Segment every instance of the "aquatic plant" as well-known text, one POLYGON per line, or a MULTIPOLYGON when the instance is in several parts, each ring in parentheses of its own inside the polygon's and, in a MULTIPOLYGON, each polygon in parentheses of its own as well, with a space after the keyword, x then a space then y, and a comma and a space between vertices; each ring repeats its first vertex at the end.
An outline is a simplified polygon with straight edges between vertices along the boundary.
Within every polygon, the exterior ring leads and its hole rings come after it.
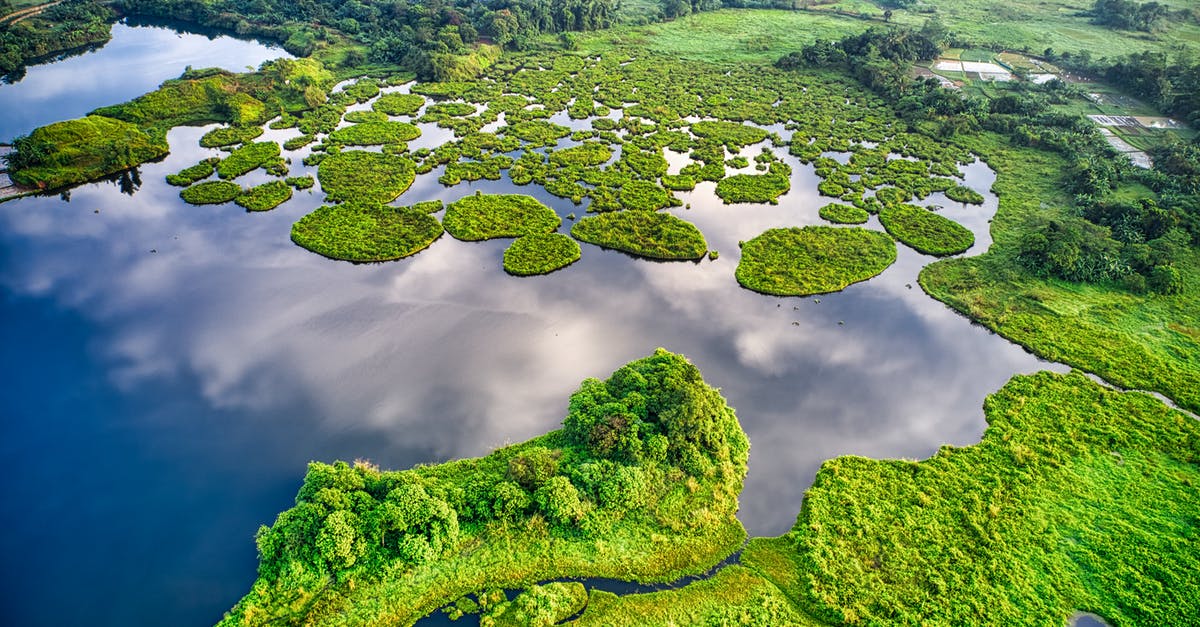
POLYGON ((703 236, 694 225, 670 214, 645 211, 623 211, 602 214, 581 219, 571 228, 571 235, 581 241, 643 257, 667 260, 698 260, 707 254, 707 245, 703 236))
POLYGON ((367 122, 356 124, 333 131, 329 136, 330 142, 353 146, 366 146, 401 143, 413 140, 421 135, 420 129, 410 123, 387 121, 385 122, 367 122))
POLYGON ((242 188, 235 183, 224 181, 209 181, 193 185, 180 191, 180 197, 186 202, 193 205, 214 204, 220 204, 232 201, 242 193, 242 188))
POLYGON ((203 179, 207 178, 213 174, 215 170, 214 165, 220 161, 216 158, 210 158, 202 160, 193 166, 187 167, 175 174, 168 174, 165 178, 168 184, 181 187, 185 187, 203 179))
POLYGON ((839 228, 823 226, 811 226, 769 230, 744 243, 735 276, 741 285, 757 292, 780 296, 800 296, 839 291, 851 284, 871 278, 879 274, 894 262, 897 254, 895 244, 887 234, 860 228, 839 228))
POLYGON ((554 232, 561 223, 561 218, 551 209, 532 197, 518 194, 496 195, 477 194, 463 197, 447 206, 443 222, 448 233, 457 239, 468 241, 476 241, 497 238, 520 237, 525 235, 554 232))
POLYGON ((216 165, 216 172, 221 179, 229 179, 236 178, 260 167, 270 167, 282 162, 280 158, 281 153, 279 144, 272 142, 256 142, 254 143, 246 144, 236 149, 216 165))
POLYGON ((236 203, 250 211, 268 211, 289 200, 293 193, 292 188, 285 180, 275 180, 248 189, 243 192, 235 199, 236 203))
POLYGON ((202 147, 222 147, 239 144, 251 141, 262 135, 264 131, 260 126, 228 126, 215 128, 202 136, 199 142, 202 147))
POLYGON ((336 202, 353 201, 366 204, 390 202, 409 188, 416 177, 412 162, 402 157, 364 151, 343 151, 321 161, 318 170, 318 179, 329 200, 336 202))
POLYGON ((524 276, 546 274, 562 268, 580 259, 581 250, 577 242, 567 235, 560 233, 547 233, 525 235, 516 239, 504 252, 503 265, 505 271, 513 275, 524 276))
POLYGON ((760 175, 739 174, 720 180, 716 188, 716 193, 726 204, 733 203, 766 203, 777 204, 777 197, 790 190, 790 179, 786 176, 779 174, 764 174, 760 175))
POLYGON ((974 243, 974 234, 968 229, 949 219, 921 207, 910 205, 884 206, 879 215, 880 221, 886 230, 898 240, 919 252, 934 255, 957 254, 970 248, 974 243))
POLYGON ((436 219, 425 212, 376 204, 346 203, 321 207, 303 217, 292 226, 291 239, 300 246, 329 258, 357 262, 371 262, 397 260, 412 255, 426 248, 442 235, 443 229, 436 219))
POLYGON ((822 206, 819 210, 819 217, 830 222, 841 224, 862 224, 867 222, 870 214, 865 210, 854 206, 837 203, 832 203, 822 206))
POLYGON ((381 96, 372 103, 373 110, 391 116, 415 115, 425 103, 425 99, 422 95, 412 94, 390 93, 381 96))

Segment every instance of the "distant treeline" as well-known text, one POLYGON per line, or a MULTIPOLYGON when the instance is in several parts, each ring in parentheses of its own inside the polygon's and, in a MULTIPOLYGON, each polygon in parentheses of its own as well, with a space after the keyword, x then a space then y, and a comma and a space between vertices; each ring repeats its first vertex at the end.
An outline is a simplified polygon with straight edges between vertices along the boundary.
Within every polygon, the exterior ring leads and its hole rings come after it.
POLYGON ((14 24, 0 24, 0 76, 7 82, 17 81, 23 76, 25 67, 33 61, 70 50, 107 42, 110 37, 110 23, 117 18, 112 9, 93 0, 66 0, 60 4, 47 8, 39 15, 22 20, 14 24))

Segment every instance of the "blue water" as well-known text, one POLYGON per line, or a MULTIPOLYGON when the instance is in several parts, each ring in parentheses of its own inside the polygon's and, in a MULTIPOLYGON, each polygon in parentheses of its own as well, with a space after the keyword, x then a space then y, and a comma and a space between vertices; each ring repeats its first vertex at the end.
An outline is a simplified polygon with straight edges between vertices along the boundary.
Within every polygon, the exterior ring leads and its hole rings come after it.
MULTIPOLYGON (((0 546, 7 566, 0 592, 0 625, 211 625, 250 587, 255 569, 253 534, 291 504, 309 460, 368 458, 389 469, 479 454, 557 428, 570 394, 584 377, 601 376, 659 346, 687 354, 735 407, 753 446, 740 517, 753 535, 778 534, 789 528, 820 462, 839 454, 921 458, 943 445, 975 443, 984 429, 981 401, 1015 373, 1036 371, 1048 365, 933 301, 916 286, 917 273, 930 259, 902 247, 896 265, 869 282, 820 298, 770 298, 739 288, 733 278, 739 242, 772 227, 818 223, 819 199, 810 167, 796 166, 792 191, 776 206, 724 206, 712 196, 711 183, 680 197, 694 208, 673 210, 699 226, 721 258, 699 263, 652 263, 585 245, 581 262, 546 277, 518 278, 504 274, 499 263, 506 242, 464 243, 445 237, 411 260, 361 266, 327 260, 290 243, 289 225, 320 204, 321 194, 304 192, 271 213, 249 214, 235 206, 188 207, 162 177, 216 153, 196 145, 206 128, 179 128, 168 135, 173 151, 163 162, 142 166, 140 188, 102 182, 77 187, 67 197, 32 197, 0 204, 0 417, 7 471, 0 480, 0 546)), ((479 191, 534 193, 562 215, 583 210, 538 190, 500 181, 443 189, 434 172, 419 179, 401 201, 456 197, 479 191)), ((945 214, 973 228, 984 248, 995 197, 982 208, 946 205, 945 214)), ((985 192, 993 175, 980 164, 967 169, 968 183, 985 192)), ((232 40, 215 39, 206 58, 217 58, 232 40)), ((114 47, 143 30, 130 27, 115 34, 114 47)), ((292 174, 303 174, 302 151, 293 154, 292 174)), ((296 131, 267 131, 266 139, 283 140, 296 131)), ((257 172, 237 181, 246 186, 267 179, 257 172)), ((59 117, 70 117, 74 102, 62 102, 59 117)))

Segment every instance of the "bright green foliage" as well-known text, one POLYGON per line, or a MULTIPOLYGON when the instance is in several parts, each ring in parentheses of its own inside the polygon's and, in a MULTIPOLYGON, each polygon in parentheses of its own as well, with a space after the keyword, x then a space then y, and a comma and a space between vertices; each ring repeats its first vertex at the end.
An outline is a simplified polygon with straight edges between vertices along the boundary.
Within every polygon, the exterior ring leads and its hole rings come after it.
POLYGON ((167 154, 169 148, 164 139, 150 136, 129 123, 100 116, 88 116, 83 118, 55 123, 34 130, 28 137, 18 138, 14 143, 18 150, 19 163, 10 161, 12 180, 21 185, 42 189, 55 189, 87 181, 118 172, 167 154))
POLYGON ((333 131, 329 136, 329 141, 341 144, 355 146, 366 146, 401 143, 415 139, 420 136, 421 132, 415 125, 403 122, 384 121, 386 122, 366 122, 353 125, 333 131))
POLYGON ((560 167, 570 167, 577 166, 588 167, 602 165, 612 157, 613 152, 611 148, 605 144, 597 142, 586 142, 577 146, 554 152, 549 155, 550 163, 560 167))
POLYGON ((658 185, 649 181, 635 180, 627 183, 622 186, 619 193, 619 199, 622 206, 627 209, 639 211, 653 211, 670 206, 678 203, 670 193, 658 185))
POLYGON ((802 228, 772 229, 745 243, 736 272, 737 281, 745 287, 762 293, 781 296, 799 296, 839 291, 849 285, 878 275, 896 260, 895 243, 886 234, 859 228, 839 228, 823 226, 811 226, 802 228))
POLYGON ((436 219, 421 211, 382 205, 369 205, 358 203, 348 203, 339 205, 321 207, 297 221, 292 227, 291 238, 297 244, 309 250, 330 258, 358 262, 386 261, 400 259, 414 254, 426 248, 442 235, 443 229, 436 219))
POLYGON ((236 199, 243 191, 241 187, 235 183, 224 181, 210 181, 199 183, 181 190, 180 196, 184 201, 194 205, 213 204, 222 204, 236 199))
POLYGON ((510 124, 502 129, 505 134, 516 137, 527 142, 533 146, 554 146, 559 139, 570 136, 570 128, 541 120, 531 120, 510 124))
POLYGON ((790 190, 790 178, 781 174, 764 174, 760 175, 738 174, 719 181, 715 192, 726 204, 733 203, 766 203, 777 204, 777 197, 790 190))
POLYGON ((448 614, 481 611, 485 625, 553 624, 581 609, 585 595, 579 583, 537 586, 509 603, 501 590, 564 577, 591 575, 643 581, 668 581, 710 567, 744 543, 744 532, 736 519, 737 499, 745 473, 748 443, 732 411, 686 359, 659 349, 653 356, 630 363, 604 382, 589 378, 570 399, 569 430, 595 421, 644 443, 637 462, 595 456, 592 448, 563 430, 478 458, 402 471, 381 471, 368 463, 311 464, 294 506, 258 532, 259 576, 249 593, 222 622, 222 626, 280 624, 410 624, 437 608, 453 603, 448 614), (606 409, 619 410, 624 425, 606 419, 606 409))
POLYGON ((257 142, 244 145, 236 149, 232 153, 217 164, 216 169, 218 176, 223 179, 235 178, 261 167, 270 167, 280 163, 280 146, 273 142, 257 142))
POLYGON ((520 237, 525 235, 554 232, 561 223, 561 218, 551 209, 530 196, 513 194, 507 195, 489 195, 477 194, 464 197, 448 205, 444 219, 444 225, 448 233, 457 239, 468 241, 476 241, 497 238, 520 237))
POLYGON ((343 119, 354 124, 365 123, 387 122, 389 119, 387 115, 376 111, 354 110, 344 114, 343 119))
POLYGON ((315 136, 311 135, 302 135, 290 138, 284 141, 283 148, 290 151, 299 149, 310 144, 315 140, 315 136))
POLYGON ((293 177, 289 177, 285 179, 285 182, 296 190, 309 189, 315 185, 315 181, 313 177, 309 175, 303 175, 305 176, 293 177))
POLYGON ((427 121, 435 121, 449 117, 463 117, 473 115, 476 111, 475 106, 469 103, 457 102, 449 102, 433 104, 426 108, 424 117, 429 118, 427 121))
POLYGON ((853 206, 836 203, 831 203, 824 206, 819 209, 819 217, 830 222, 841 224, 859 224, 866 223, 869 218, 869 213, 865 210, 853 206))
POLYGON ((348 86, 343 90, 345 94, 359 103, 365 102, 379 95, 380 91, 380 85, 375 79, 369 78, 363 78, 348 86))
POLYGON ((260 126, 228 126, 215 128, 202 136, 199 142, 202 147, 224 147, 251 141, 262 135, 264 131, 260 126))
POLYGON ((505 250, 503 264, 506 272, 520 276, 547 274, 571 264, 580 259, 581 251, 577 242, 567 235, 559 233, 525 235, 518 238, 505 250))
POLYGON ((700 121, 691 125, 691 131, 698 137, 710 140, 726 146, 735 151, 745 146, 754 144, 764 141, 767 137, 767 131, 762 129, 734 122, 718 121, 700 121))
POLYGON ((1200 544, 1197 540, 1200 423, 1146 395, 1110 391, 1079 374, 1061 375, 1045 372, 1016 377, 984 403, 990 425, 980 444, 960 449, 946 447, 925 462, 879 461, 847 456, 825 463, 807 494, 792 536, 799 577, 797 592, 819 617, 835 622, 1061 625, 1074 610, 1094 611, 1115 625, 1173 624, 1181 616, 1200 616, 1200 544))
POLYGON ((698 260, 707 253, 707 245, 703 236, 694 225, 668 213, 658 213, 646 211, 622 211, 583 218, 572 227, 571 235, 579 240, 596 245, 654 259, 673 260, 698 260))
POLYGON ((425 103, 424 97, 416 94, 389 93, 381 96, 372 104, 373 110, 392 116, 412 115, 418 112, 425 103))
POLYGON ((435 200, 423 201, 415 203, 409 208, 426 213, 436 213, 441 211, 445 208, 442 200, 436 198, 435 200))
POLYGON ((165 177, 168 183, 176 186, 185 187, 210 176, 214 173, 214 165, 220 160, 213 158, 209 158, 201 161, 195 165, 186 168, 175 174, 170 174, 165 177))
POLYGON ((695 189, 696 183, 695 179, 691 176, 685 175, 664 175, 661 179, 664 187, 669 190, 676 191, 690 191, 695 189))
POLYGON ((973 189, 960 185, 955 185, 944 191, 946 195, 949 199, 966 204, 982 204, 984 201, 984 197, 973 189))
POLYGON ((620 162, 641 178, 652 179, 657 179, 666 173, 668 169, 668 163, 659 150, 646 151, 627 145, 623 151, 620 162))
POLYGON ((336 202, 349 201, 365 204, 390 202, 409 188, 415 179, 415 173, 411 161, 401 157, 365 151, 344 151, 322 160, 318 169, 318 178, 329 200, 336 202))
POLYGON ((265 211, 273 209, 292 197, 292 188, 285 180, 276 180, 250 188, 241 194, 234 202, 250 211, 265 211))
POLYGON ((921 207, 910 205, 885 206, 880 212, 880 221, 890 234, 903 243, 922 253, 936 255, 956 254, 965 251, 974 244, 974 236, 971 231, 955 222, 921 207))

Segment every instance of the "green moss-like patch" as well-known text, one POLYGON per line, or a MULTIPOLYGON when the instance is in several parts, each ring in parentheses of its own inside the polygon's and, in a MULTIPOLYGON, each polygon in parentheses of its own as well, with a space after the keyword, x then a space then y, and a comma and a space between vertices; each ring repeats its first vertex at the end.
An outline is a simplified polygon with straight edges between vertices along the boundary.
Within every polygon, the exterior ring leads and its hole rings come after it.
POLYGON ((620 203, 625 209, 644 211, 655 211, 672 205, 673 198, 669 192, 655 183, 648 181, 634 180, 622 185, 619 195, 620 203))
POLYGON ((955 222, 921 207, 910 205, 885 206, 880 212, 880 222, 895 238, 919 252, 934 255, 944 255, 960 253, 970 248, 974 242, 974 236, 971 231, 955 222))
POLYGON ((862 224, 867 222, 870 214, 865 210, 854 206, 837 203, 831 203, 824 206, 819 209, 819 217, 830 222, 841 224, 862 224))
POLYGON ((696 181, 694 177, 680 174, 682 175, 665 175, 661 177, 662 183, 666 189, 674 191, 690 191, 695 189, 696 181))
POLYGON ((707 244, 702 234, 694 225, 668 213, 661 213, 642 211, 623 211, 584 218, 574 225, 570 232, 572 236, 584 242, 649 258, 669 260, 698 260, 707 254, 707 244))
POLYGON ((444 224, 447 232, 457 239, 468 241, 477 241, 496 238, 514 237, 555 231, 561 223, 561 218, 551 209, 530 196, 516 194, 498 195, 488 195, 478 194, 462 198, 448 205, 444 218, 444 224))
POLYGON ((237 198, 243 191, 239 185, 226 181, 210 181, 197 184, 181 190, 180 196, 184 201, 194 205, 213 204, 220 204, 229 202, 237 198))
POLYGON ((303 175, 305 176, 293 177, 289 177, 285 179, 285 182, 297 190, 308 189, 312 188, 315 184, 315 179, 309 175, 303 175))
POLYGON ((534 146, 551 146, 556 144, 558 140, 571 134, 568 127, 555 124, 542 120, 530 120, 508 125, 502 129, 505 134, 516 137, 529 143, 534 146))
POLYGON ((726 204, 733 203, 766 203, 777 204, 777 197, 790 190, 790 179, 786 176, 779 174, 765 174, 759 175, 739 174, 720 180, 717 185, 716 193, 726 204))
POLYGON ((386 122, 389 121, 387 114, 376 111, 357 110, 353 111, 349 111, 342 117, 345 121, 357 124, 364 123, 386 122))
POLYGON ((392 116, 412 115, 418 112, 425 103, 425 99, 422 95, 412 94, 389 93, 381 96, 372 104, 373 110, 392 116))
POLYGON ((949 199, 966 204, 982 204, 985 200, 983 196, 974 190, 968 187, 960 185, 955 185, 945 190, 945 194, 949 199))
POLYGON ((301 135, 299 136, 290 138, 284 141, 283 148, 290 151, 299 149, 312 143, 315 139, 315 135, 301 135))
POLYGON ((257 142, 242 146, 236 149, 227 157, 217 164, 216 169, 218 176, 223 179, 236 178, 260 167, 268 167, 280 162, 280 146, 273 142, 257 142))
POLYGON ((691 132, 699 137, 717 142, 733 148, 738 148, 764 141, 769 133, 763 129, 735 122, 719 121, 700 121, 691 125, 691 132))
POLYGON ((878 275, 896 260, 895 243, 886 234, 859 228, 840 228, 821 226, 810 226, 801 228, 771 229, 744 244, 736 273, 737 282, 749 289, 767 294, 783 296, 799 296, 838 291, 852 284, 878 275))
POLYGON ((344 145, 361 146, 392 144, 405 142, 415 139, 421 135, 419 128, 409 123, 389 121, 385 122, 367 122, 353 125, 333 131, 329 136, 330 141, 344 145))
POLYGON ((508 273, 520 276, 547 274, 567 266, 581 258, 581 250, 577 242, 569 236, 561 233, 528 234, 515 240, 504 252, 503 266, 508 273))
POLYGON ((113 174, 167 154, 169 147, 164 139, 151 137, 131 123, 99 116, 88 116, 78 119, 54 123, 34 130, 26 139, 15 142, 19 152, 9 158, 17 157, 20 161, 10 161, 12 180, 20 185, 43 189, 55 189, 113 174))
POLYGON ((552 164, 562 167, 580 166, 587 167, 598 166, 605 163, 612 157, 613 151, 609 146, 598 142, 586 142, 580 145, 551 153, 549 159, 552 164))
POLYGON ((221 147, 244 143, 254 140, 263 134, 263 129, 258 126, 231 126, 215 128, 203 135, 199 141, 201 147, 221 147))
POLYGON ((414 165, 405 158, 378 153, 362 151, 345 151, 322 160, 318 169, 318 178, 329 199, 336 202, 353 201, 366 204, 390 202, 409 188, 415 179, 414 165))
POLYGON ((427 213, 436 213, 441 211, 445 208, 442 200, 436 198, 435 200, 423 201, 412 204, 411 209, 427 213))
POLYGON ((423 212, 384 205, 350 203, 339 205, 321 207, 297 221, 292 227, 291 238, 297 244, 311 251, 330 258, 358 262, 370 262, 396 260, 412 255, 424 249, 441 236, 443 229, 436 219, 423 212))
POLYGON ((214 163, 218 160, 214 159, 205 159, 194 165, 186 168, 175 174, 170 174, 165 177, 167 182, 172 185, 181 187, 185 187, 210 176, 215 172, 214 163))
POLYGON ((282 180, 275 180, 264 184, 250 188, 236 198, 235 202, 250 211, 268 211, 289 200, 292 196, 292 187, 286 182, 282 180))
POLYGON ((476 111, 476 107, 472 104, 460 102, 452 102, 448 103, 439 103, 431 105, 425 110, 425 116, 432 118, 463 117, 473 115, 476 111))

